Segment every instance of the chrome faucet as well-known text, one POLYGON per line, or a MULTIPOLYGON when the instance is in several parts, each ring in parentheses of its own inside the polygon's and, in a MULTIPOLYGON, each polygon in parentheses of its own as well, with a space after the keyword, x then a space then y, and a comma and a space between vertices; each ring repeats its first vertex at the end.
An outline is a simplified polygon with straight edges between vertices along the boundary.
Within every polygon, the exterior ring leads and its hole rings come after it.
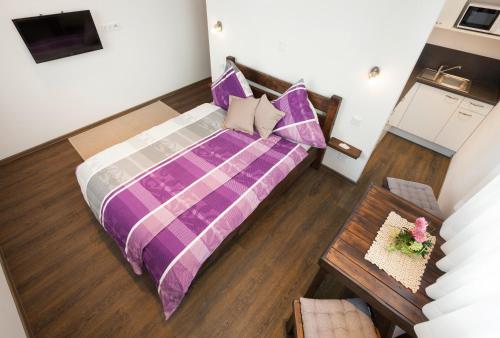
POLYGON ((434 76, 433 80, 436 81, 439 76, 443 73, 445 73, 451 70, 456 69, 461 69, 462 67, 463 66, 459 65, 445 69, 444 68, 448 65, 441 65, 438 69, 435 75, 434 76))

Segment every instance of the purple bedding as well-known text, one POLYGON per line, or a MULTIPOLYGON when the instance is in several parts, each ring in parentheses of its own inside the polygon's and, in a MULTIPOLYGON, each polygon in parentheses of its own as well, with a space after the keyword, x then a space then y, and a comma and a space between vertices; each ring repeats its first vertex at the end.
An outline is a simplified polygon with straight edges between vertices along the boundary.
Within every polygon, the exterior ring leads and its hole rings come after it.
MULTIPOLYGON (((308 155, 302 146, 273 135, 266 139, 259 138, 258 133, 251 135, 235 131, 219 129, 220 123, 206 123, 200 127, 201 119, 160 139, 164 142, 168 139, 170 147, 145 147, 127 156, 134 159, 122 159, 90 175, 86 189, 82 186, 87 201, 105 229, 116 242, 136 273, 141 274, 144 268, 148 271, 156 285, 163 304, 165 317, 169 318, 179 305, 201 265, 230 233, 240 225, 281 180, 308 155), (186 142, 181 146, 171 146, 173 142, 186 142), (138 158, 148 158, 142 166, 138 158)), ((218 111, 211 114, 212 118, 219 119, 222 112, 218 111)))

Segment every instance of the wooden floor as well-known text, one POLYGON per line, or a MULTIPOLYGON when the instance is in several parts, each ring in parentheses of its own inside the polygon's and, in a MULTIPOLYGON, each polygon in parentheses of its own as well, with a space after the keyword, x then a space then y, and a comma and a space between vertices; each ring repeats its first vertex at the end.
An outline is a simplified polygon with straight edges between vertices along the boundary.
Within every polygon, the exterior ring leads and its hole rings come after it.
MULTIPOLYGON (((356 186, 325 168, 319 170, 309 169, 287 193, 277 199, 274 207, 270 209, 213 265, 194 283, 180 308, 168 322, 164 320, 159 299, 148 276, 135 276, 115 245, 92 215, 84 201, 75 178, 75 168, 82 160, 66 140, 0 168, 0 244, 31 330, 36 337, 282 337, 284 323, 291 311, 291 300, 304 293, 317 268, 316 262, 337 229, 343 222, 370 182, 380 184, 387 175, 428 183, 439 192, 449 160, 444 157, 388 133, 383 139, 370 160, 362 177, 356 186)), ((211 98, 206 81, 165 99, 165 103, 179 111, 185 111, 211 98)), ((331 287, 323 287, 323 295, 329 295, 335 287, 334 281, 330 281, 331 287)))

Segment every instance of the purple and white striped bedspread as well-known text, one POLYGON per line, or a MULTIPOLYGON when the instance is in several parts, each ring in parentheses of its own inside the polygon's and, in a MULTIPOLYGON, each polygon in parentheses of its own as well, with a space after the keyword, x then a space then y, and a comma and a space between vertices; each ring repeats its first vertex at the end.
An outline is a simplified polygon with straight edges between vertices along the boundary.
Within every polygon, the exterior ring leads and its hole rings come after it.
POLYGON ((117 243, 135 272, 140 275, 145 267, 157 286, 167 320, 179 305, 201 265, 230 233, 238 227, 282 179, 308 155, 302 146, 273 135, 266 139, 235 131, 219 129, 226 112, 208 103, 193 110, 94 156, 78 167, 77 174, 85 199, 104 228, 117 243))

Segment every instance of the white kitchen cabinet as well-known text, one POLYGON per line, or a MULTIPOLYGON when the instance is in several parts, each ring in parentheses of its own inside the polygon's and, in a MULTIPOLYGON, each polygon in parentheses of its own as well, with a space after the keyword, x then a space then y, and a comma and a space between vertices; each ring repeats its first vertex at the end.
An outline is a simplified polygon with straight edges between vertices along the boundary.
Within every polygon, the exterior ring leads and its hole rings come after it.
POLYGON ((444 127, 463 99, 463 97, 431 86, 420 84, 414 96, 404 114, 400 123, 396 126, 400 129, 429 141, 433 141, 444 127))
POLYGON ((392 127, 390 131, 411 141, 449 156, 458 150, 479 125, 488 113, 492 110, 493 106, 484 102, 472 99, 421 83, 417 82, 395 108, 388 122, 392 127))
POLYGON ((447 0, 444 5, 436 22, 436 26, 442 28, 450 29, 454 26, 464 7, 468 0, 447 0))
MULTIPOLYGON (((498 35, 488 34, 476 31, 455 28, 456 23, 460 19, 465 6, 471 1, 469 0, 446 0, 438 18, 435 23, 435 28, 428 39, 428 43, 439 45, 448 45, 448 48, 460 49, 450 45, 457 45, 455 46, 465 45, 465 41, 471 41, 466 45, 474 44, 475 46, 475 39, 493 40, 490 43, 496 43, 500 38, 498 35), (458 42, 453 43, 454 39, 458 42)), ((479 2, 497 2, 500 0, 487 0, 479 2)), ((477 47, 479 52, 482 47, 477 47)), ((485 43, 489 43, 486 40, 485 43)))
POLYGON ((492 109, 493 105, 469 98, 464 98, 459 107, 459 109, 465 109, 479 114, 484 115, 488 114, 492 109))
POLYGON ((419 83, 415 83, 411 88, 400 101, 396 106, 393 111, 389 119, 388 124, 392 126, 398 126, 402 119, 416 92, 420 85, 419 83))
POLYGON ((434 141, 435 143, 445 147, 454 151, 457 151, 478 126, 484 118, 484 116, 465 109, 459 108, 452 116, 441 131, 434 141))

